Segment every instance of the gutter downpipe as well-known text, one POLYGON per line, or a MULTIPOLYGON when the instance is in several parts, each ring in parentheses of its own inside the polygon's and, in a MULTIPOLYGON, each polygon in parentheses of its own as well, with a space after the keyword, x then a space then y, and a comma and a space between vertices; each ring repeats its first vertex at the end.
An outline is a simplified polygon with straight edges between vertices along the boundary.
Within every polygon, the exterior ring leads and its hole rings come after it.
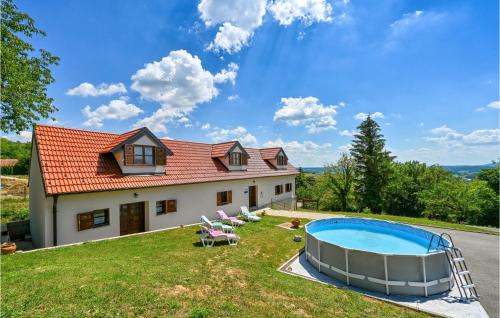
POLYGON ((58 195, 54 195, 53 200, 53 207, 52 211, 53 221, 53 246, 57 246, 58 245, 57 240, 57 207, 58 195))

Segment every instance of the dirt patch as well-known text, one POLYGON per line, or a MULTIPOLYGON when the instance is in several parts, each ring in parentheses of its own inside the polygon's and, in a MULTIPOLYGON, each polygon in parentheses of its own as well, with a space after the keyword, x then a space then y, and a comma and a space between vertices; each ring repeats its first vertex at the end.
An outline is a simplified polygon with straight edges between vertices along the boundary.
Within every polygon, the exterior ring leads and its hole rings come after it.
POLYGON ((5 177, 1 176, 1 182, 2 188, 0 192, 2 196, 11 197, 20 197, 25 198, 28 193, 27 184, 28 186, 28 180, 24 179, 15 178, 9 177, 5 177))
POLYGON ((169 286, 165 287, 164 286, 156 288, 155 289, 156 292, 161 296, 175 296, 189 293, 190 289, 182 285, 177 285, 173 286, 169 286))
POLYGON ((289 222, 285 223, 284 223, 277 225, 279 227, 290 230, 297 230, 304 227, 302 226, 304 225, 301 225, 297 228, 293 227, 293 225, 289 222))

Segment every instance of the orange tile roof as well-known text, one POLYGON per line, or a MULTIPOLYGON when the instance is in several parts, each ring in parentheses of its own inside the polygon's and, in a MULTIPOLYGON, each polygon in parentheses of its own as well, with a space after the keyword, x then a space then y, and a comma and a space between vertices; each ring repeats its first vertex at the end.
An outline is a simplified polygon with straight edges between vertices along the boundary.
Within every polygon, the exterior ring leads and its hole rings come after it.
POLYGON ((224 157, 227 153, 237 142, 238 141, 231 141, 227 142, 214 144, 211 146, 211 157, 224 157))
POLYGON ((116 141, 121 135, 99 132, 42 125, 37 125, 34 130, 46 193, 50 195, 72 193, 142 188, 194 183, 254 178, 270 176, 293 175, 298 173, 297 169, 290 164, 285 170, 277 170, 261 157, 260 149, 245 148, 249 155, 247 171, 228 171, 218 159, 212 158, 213 148, 212 144, 170 140, 160 140, 174 153, 167 160, 165 175, 129 176, 124 176, 113 155, 100 153, 103 149, 116 141))
POLYGON ((101 150, 101 153, 105 153, 109 152, 114 148, 124 142, 131 137, 135 135, 141 131, 141 128, 139 128, 134 130, 124 133, 120 135, 114 139, 107 145, 101 150))
POLYGON ((262 159, 268 160, 275 159, 279 152, 282 148, 278 147, 275 147, 271 148, 266 148, 260 149, 260 152, 262 159))
POLYGON ((17 164, 18 160, 19 159, 0 159, 0 167, 13 167, 17 164))

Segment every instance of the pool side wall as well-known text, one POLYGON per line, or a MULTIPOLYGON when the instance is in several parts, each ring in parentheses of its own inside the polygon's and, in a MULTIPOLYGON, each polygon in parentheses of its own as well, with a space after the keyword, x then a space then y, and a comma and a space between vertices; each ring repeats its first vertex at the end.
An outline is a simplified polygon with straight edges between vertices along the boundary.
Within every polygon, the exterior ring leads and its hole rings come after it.
POLYGON ((346 284, 370 290, 388 294, 427 296, 448 291, 451 287, 451 274, 448 262, 444 252, 422 255, 386 255, 378 253, 348 249, 326 242, 319 240, 312 234, 306 232, 306 259, 317 269, 321 272, 346 284), (384 264, 384 258, 387 265, 387 280, 386 277, 386 268, 384 264), (424 263, 425 265, 425 278, 424 275, 424 263))

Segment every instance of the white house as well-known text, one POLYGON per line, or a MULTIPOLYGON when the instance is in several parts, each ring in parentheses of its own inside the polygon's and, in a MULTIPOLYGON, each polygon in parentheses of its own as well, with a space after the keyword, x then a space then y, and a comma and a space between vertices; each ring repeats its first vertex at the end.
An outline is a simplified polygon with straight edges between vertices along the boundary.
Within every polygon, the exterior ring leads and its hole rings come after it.
POLYGON ((295 177, 297 170, 289 162, 282 148, 255 149, 243 147, 238 141, 210 144, 163 139, 159 139, 145 127, 119 135, 108 133, 39 125, 34 128, 29 182, 30 196, 30 223, 32 236, 35 247, 45 247, 143 232, 199 222, 201 214, 214 218, 218 209, 223 209, 229 214, 235 215, 243 204, 255 209, 275 201, 291 198, 295 190, 295 177))

